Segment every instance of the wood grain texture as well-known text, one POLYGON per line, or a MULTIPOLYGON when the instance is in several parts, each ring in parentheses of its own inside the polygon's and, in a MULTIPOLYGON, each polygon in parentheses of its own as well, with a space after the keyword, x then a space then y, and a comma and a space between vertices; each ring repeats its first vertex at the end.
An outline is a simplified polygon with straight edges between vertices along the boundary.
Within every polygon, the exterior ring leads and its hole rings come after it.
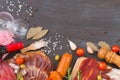
MULTIPOLYGON (((88 41, 93 41, 96 45, 98 41, 103 40, 104 40, 110 44, 110 45, 115 44, 118 39, 120 39, 120 1, 118 0, 24 0, 23 2, 27 3, 38 9, 38 12, 33 14, 35 15, 31 18, 30 19, 30 26, 32 26, 35 24, 42 26, 45 28, 49 29, 49 33, 48 36, 53 34, 56 33, 62 34, 74 42, 79 46, 77 47, 86 47, 85 43, 88 41)), ((17 18, 23 19, 26 16, 24 15, 16 16, 15 12, 11 13, 17 18)), ((93 57, 99 60, 96 56, 97 56, 97 54, 93 55, 88 55, 88 53, 85 53, 85 56, 89 57, 93 57)), ((75 54, 75 52, 72 53, 74 57, 73 58, 72 66, 73 66, 77 57, 75 54)), ((58 53, 61 55, 67 50, 65 49, 58 53)), ((0 4, 5 4, 4 1, 5 0, 0 0, 0 4)), ((6 8, 1 9, 0 7, 0 11, 6 11, 6 8)), ((55 68, 58 63, 54 61, 55 65, 55 68)), ((54 58, 54 56, 50 55, 51 58, 54 58)), ((24 14, 24 12, 20 13, 23 14, 24 14)), ((115 67, 114 65, 111 66, 115 67)), ((118 42, 117 44, 119 44, 118 42)))

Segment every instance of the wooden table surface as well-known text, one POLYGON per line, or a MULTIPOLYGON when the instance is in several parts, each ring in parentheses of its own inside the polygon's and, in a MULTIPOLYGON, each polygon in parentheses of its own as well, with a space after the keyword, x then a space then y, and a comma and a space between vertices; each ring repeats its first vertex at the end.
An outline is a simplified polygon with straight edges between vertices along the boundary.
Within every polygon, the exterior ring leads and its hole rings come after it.
MULTIPOLYGON (((86 48, 85 44, 87 41, 91 41, 97 44, 97 42, 103 40, 110 44, 111 45, 115 44, 119 44, 118 41, 120 38, 120 1, 118 0, 22 0, 20 1, 26 3, 34 8, 38 9, 37 10, 36 12, 33 12, 33 17, 28 16, 25 12, 24 12, 26 8, 22 9, 24 10, 20 12, 20 15, 16 15, 16 13, 17 7, 13 8, 16 10, 12 12, 9 12, 16 18, 24 19, 24 17, 28 17, 30 22, 29 21, 30 27, 34 27, 35 24, 39 26, 39 25, 45 27, 43 28, 49 29, 49 34, 46 36, 49 36, 53 34, 58 33, 65 36, 67 38, 68 38, 74 42, 79 46, 77 47, 82 47, 86 48)), ((8 0, 0 0, 0 4, 4 6, 6 6, 8 5, 4 2, 8 0)), ((96 56, 97 52, 95 55, 90 55, 87 53, 85 53, 85 56, 92 57, 99 59, 96 56)), ((73 58, 72 67, 77 57, 73 51, 72 53, 74 57, 73 58)), ((58 54, 62 55, 67 50, 63 49, 58 54)), ((0 8, 0 11, 8 11, 6 7, 2 8, 0 8)), ((56 66, 58 62, 55 62, 54 59, 53 60, 56 68, 56 66)), ((49 54, 50 58, 54 58, 52 57, 54 56, 50 55, 49 54)), ((18 5, 16 1, 16 6, 18 5)))

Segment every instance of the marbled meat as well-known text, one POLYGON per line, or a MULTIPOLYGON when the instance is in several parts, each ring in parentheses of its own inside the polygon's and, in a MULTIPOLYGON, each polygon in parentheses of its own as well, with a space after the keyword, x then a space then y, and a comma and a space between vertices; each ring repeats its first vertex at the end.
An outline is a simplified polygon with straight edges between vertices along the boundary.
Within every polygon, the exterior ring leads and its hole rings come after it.
POLYGON ((44 54, 44 52, 38 51, 34 52, 29 52, 25 53, 25 62, 27 74, 24 76, 25 80, 46 80, 48 78, 49 74, 53 69, 53 64, 49 58, 49 57, 44 54))

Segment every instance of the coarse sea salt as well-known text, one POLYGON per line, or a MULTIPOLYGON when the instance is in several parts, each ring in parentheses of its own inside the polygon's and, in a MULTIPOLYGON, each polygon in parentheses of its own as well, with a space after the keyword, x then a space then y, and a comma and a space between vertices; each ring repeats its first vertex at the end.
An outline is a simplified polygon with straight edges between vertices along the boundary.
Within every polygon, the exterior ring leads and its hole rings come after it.
POLYGON ((25 3, 21 0, 4 0, 3 4, 4 3, 3 5, 1 2, 0 7, 0 9, 3 9, 4 7, 4 11, 7 11, 13 13, 11 12, 17 13, 13 15, 20 16, 18 15, 29 14, 25 17, 31 17, 32 14, 33 16, 33 10, 34 8, 29 4, 25 3), (28 7, 28 5, 29 5, 29 6, 28 7))
MULTIPOLYGON (((69 48, 69 44, 67 43, 67 39, 62 37, 64 37, 64 36, 60 34, 56 33, 52 35, 47 38, 44 38, 45 42, 46 40, 48 44, 47 47, 46 47, 42 49, 41 50, 45 52, 47 55, 51 55, 51 53, 54 57, 57 53, 59 53, 63 50, 61 49, 68 48, 70 50, 69 48)), ((70 51, 69 51, 69 52, 70 52, 70 51)))

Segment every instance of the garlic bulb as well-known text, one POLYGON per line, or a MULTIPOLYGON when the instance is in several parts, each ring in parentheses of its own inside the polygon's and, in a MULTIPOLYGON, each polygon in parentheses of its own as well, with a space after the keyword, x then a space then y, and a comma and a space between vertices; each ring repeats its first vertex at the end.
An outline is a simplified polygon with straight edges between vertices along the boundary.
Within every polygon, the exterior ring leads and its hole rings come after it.
POLYGON ((110 50, 111 49, 109 44, 104 41, 99 41, 98 44, 101 48, 106 48, 110 50))

